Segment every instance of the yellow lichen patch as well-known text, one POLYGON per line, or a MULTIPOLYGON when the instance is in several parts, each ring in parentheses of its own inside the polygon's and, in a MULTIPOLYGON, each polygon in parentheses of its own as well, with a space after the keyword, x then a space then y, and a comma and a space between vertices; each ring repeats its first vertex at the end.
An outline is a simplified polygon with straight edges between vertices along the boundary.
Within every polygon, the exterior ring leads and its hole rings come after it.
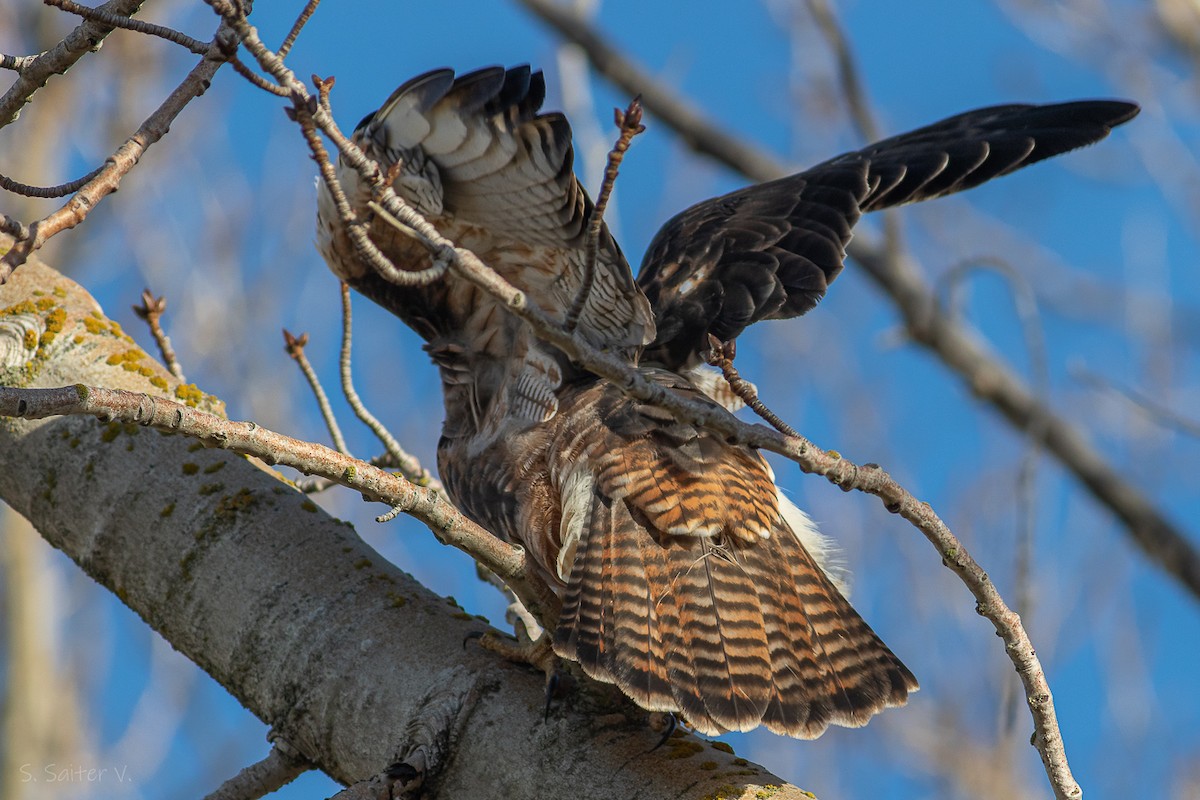
POLYGON ((38 333, 32 329, 26 329, 23 338, 23 345, 26 350, 33 350, 37 347, 39 339, 38 333))
POLYGON ((84 327, 90 333, 94 335, 100 335, 108 331, 107 326, 99 315, 94 313, 93 315, 88 317, 83 320, 84 327))
POLYGON ((373 565, 369 558, 361 558, 354 562, 353 566, 355 570, 360 570, 368 568, 373 565))
POLYGON ((182 402, 191 407, 196 407, 204 400, 205 396, 203 392, 193 384, 181 384, 175 387, 175 396, 182 402))
POLYGON ((33 304, 29 301, 25 300, 0 310, 0 315, 4 316, 22 314, 30 314, 34 312, 33 304))
POLYGON ((57 297, 64 300, 67 296, 67 292, 65 288, 61 286, 56 286, 53 290, 53 294, 57 297))
POLYGON ((43 347, 53 342, 56 337, 64 328, 66 319, 66 311, 61 307, 52 307, 45 316, 45 329, 41 335, 38 346, 43 347))
POLYGON ((173 501, 165 506, 160 512, 160 517, 165 518, 169 517, 173 514, 176 505, 173 501))
POLYGON ((406 598, 394 592, 389 592, 387 595, 390 605, 394 608, 403 608, 408 602, 406 598))
POLYGON ((699 769, 708 771, 715 770, 718 766, 717 762, 713 761, 706 761, 699 764, 699 769))
POLYGON ((106 360, 106 364, 113 366, 119 366, 128 371, 135 371, 139 368, 139 363, 145 356, 144 352, 135 348, 130 349, 110 355, 106 360))
POLYGON ((710 743, 711 748, 731 754, 735 752, 733 749, 728 743, 720 741, 714 741, 710 743))
POLYGON ((226 466, 226 462, 220 461, 211 464, 203 470, 204 474, 212 474, 218 472, 226 466))
POLYGON ((312 500, 305 499, 301 504, 301 509, 307 512, 311 513, 315 513, 318 511, 318 507, 312 500))
POLYGON ((122 423, 114 421, 107 424, 101 436, 101 440, 106 443, 110 443, 114 441, 121 432, 122 428, 122 423))
POLYGON ((188 476, 197 474, 199 471, 199 467, 196 463, 187 462, 182 465, 182 470, 183 474, 188 476))
POLYGON ((741 796, 740 790, 735 786, 726 784, 718 787, 711 793, 704 796, 703 800, 730 800, 741 796))
POLYGON ((201 496, 207 496, 221 492, 225 489, 225 485, 220 482, 213 482, 215 483, 203 484, 198 491, 201 496))

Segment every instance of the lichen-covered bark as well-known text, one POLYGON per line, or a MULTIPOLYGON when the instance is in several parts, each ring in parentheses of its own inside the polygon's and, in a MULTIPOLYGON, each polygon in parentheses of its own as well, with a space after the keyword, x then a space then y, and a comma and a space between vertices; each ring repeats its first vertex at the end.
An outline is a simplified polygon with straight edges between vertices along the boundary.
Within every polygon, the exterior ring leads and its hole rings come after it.
MULTIPOLYGON (((719 746, 683 734, 651 753, 659 735, 646 728, 644 716, 603 688, 582 684, 543 722, 541 676, 497 661, 477 647, 462 648, 463 637, 486 626, 382 559, 348 526, 325 514, 278 476, 237 455, 133 425, 72 417, 35 421, 0 419, 0 497, 33 522, 47 540, 63 551, 311 760, 346 783, 370 777, 392 763, 416 706, 443 670, 463 663, 477 684, 451 760, 430 789, 446 797, 812 797, 719 746)), ((40 388, 84 383, 156 393, 219 411, 220 402, 178 382, 108 319, 85 291, 45 266, 31 260, 0 288, 0 385, 40 388)))

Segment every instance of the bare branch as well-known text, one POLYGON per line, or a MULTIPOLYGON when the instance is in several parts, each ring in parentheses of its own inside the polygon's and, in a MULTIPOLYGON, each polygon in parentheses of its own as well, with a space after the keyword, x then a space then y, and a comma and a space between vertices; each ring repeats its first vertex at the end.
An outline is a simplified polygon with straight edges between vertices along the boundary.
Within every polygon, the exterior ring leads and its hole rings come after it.
POLYGON ((7 54, 0 54, 0 69, 10 70, 22 73, 34 66, 45 53, 26 56, 15 56, 7 54))
POLYGON ((103 171, 105 167, 98 167, 87 174, 70 182, 50 187, 42 187, 22 183, 0 174, 0 188, 10 192, 28 197, 39 198, 55 198, 62 197, 75 192, 97 177, 103 171))
POLYGON ((103 8, 93 8, 81 5, 69 0, 42 0, 45 4, 59 8, 67 12, 104 25, 110 28, 120 28, 160 38, 182 46, 198 56, 207 53, 209 45, 172 28, 142 21, 108 11, 103 8))
POLYGON ((272 83, 262 76, 252 70, 239 59, 235 56, 231 56, 229 62, 236 72, 258 88, 281 97, 289 97, 290 93, 284 88, 272 83))
POLYGON ((292 27, 277 51, 278 55, 281 59, 286 57, 301 31, 313 14, 319 4, 320 0, 308 0, 292 27))
POLYGON ((308 341, 308 333, 303 333, 297 337, 284 328, 285 351, 297 364, 313 392, 323 419, 330 434, 336 450, 345 455, 351 455, 325 392, 305 353, 305 347, 308 341))
POLYGON ((1200 438, 1200 420, 1188 417, 1166 406, 1145 394, 1130 387, 1120 385, 1104 375, 1076 365, 1070 371, 1074 378, 1084 384, 1098 389, 1115 393, 1140 410, 1147 418, 1160 425, 1190 436, 1200 438))
POLYGON ((52 389, 25 389, 0 387, 0 416, 32 419, 75 414, 94 415, 102 421, 127 422, 196 438, 205 444, 258 458, 268 465, 284 464, 308 475, 318 475, 361 493, 365 499, 398 507, 426 524, 440 541, 463 550, 505 579, 518 595, 543 620, 553 619, 557 612, 558 599, 527 568, 525 550, 503 542, 462 515, 449 502, 432 490, 414 485, 406 479, 323 446, 276 433, 251 422, 232 421, 164 398, 127 391, 79 385, 52 389))
POLYGON ((267 756, 262 760, 243 769, 239 773, 223 783, 218 789, 206 796, 203 800, 258 800, 286 785, 314 767, 305 758, 285 742, 277 740, 267 756))
POLYGON ((24 223, 5 214, 0 214, 0 232, 7 234, 18 240, 26 238, 30 235, 28 227, 24 223))
MULTIPOLYGON (((64 73, 87 53, 97 50, 107 35, 113 30, 112 26, 90 20, 86 20, 57 45, 25 63, 18 71, 19 77, 0 99, 0 129, 16 120, 23 105, 54 75, 64 73)), ((111 0, 98 9, 110 14, 127 17, 134 15, 145 0, 111 0)), ((0 284, 4 276, 0 267, 0 284)))
POLYGON ((565 318, 565 326, 568 331, 574 330, 593 286, 601 232, 608 201, 617 179, 620 165, 634 137, 645 130, 645 126, 641 124, 642 110, 640 99, 635 97, 624 112, 614 108, 614 120, 619 132, 618 138, 609 154, 605 174, 589 222, 585 252, 585 266, 584 277, 576 297, 565 318))
MULTIPOLYGON (((171 123, 188 104, 207 90, 213 76, 236 46, 236 36, 226 24, 222 23, 212 41, 205 56, 189 73, 170 95, 110 157, 98 174, 78 191, 63 207, 29 226, 29 235, 15 242, 13 246, 0 260, 0 284, 4 283, 10 274, 50 238, 81 223, 101 200, 118 188, 122 180, 136 165, 144 152, 167 133, 171 123)), ((0 115, 4 101, 0 100, 0 115)), ((83 25, 96 25, 90 21, 83 25)))
POLYGON ((132 306, 132 310, 138 317, 146 322, 156 343, 164 363, 173 376, 181 382, 185 382, 185 377, 169 339, 161 325, 161 316, 165 312, 166 304, 166 297, 155 298, 148 288, 142 292, 142 304, 132 306))
POLYGON ((736 341, 722 343, 713 335, 709 334, 710 349, 707 362, 721 370, 722 374, 730 389, 747 406, 776 429, 787 436, 798 437, 799 433, 765 405, 761 400, 755 387, 749 382, 742 378, 733 363, 736 353, 736 341))
POLYGON ((393 464, 397 466, 406 478, 419 486, 427 487, 445 497, 444 485, 422 466, 417 458, 407 452, 390 432, 363 404, 353 385, 352 366, 352 311, 349 285, 341 283, 341 301, 343 328, 342 343, 339 359, 341 383, 344 396, 358 418, 373 432, 383 445, 393 464))

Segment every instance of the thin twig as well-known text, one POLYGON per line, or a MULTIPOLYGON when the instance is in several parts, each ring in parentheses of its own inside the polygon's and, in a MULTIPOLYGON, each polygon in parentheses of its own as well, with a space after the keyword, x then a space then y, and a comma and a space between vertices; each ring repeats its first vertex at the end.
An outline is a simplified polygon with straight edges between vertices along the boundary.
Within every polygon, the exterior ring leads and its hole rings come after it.
POLYGON ((1148 419, 1162 426, 1193 437, 1200 437, 1200 420, 1188 417, 1162 404, 1146 394, 1131 387, 1120 385, 1107 377, 1077 365, 1073 365, 1068 371, 1075 380, 1095 388, 1116 393, 1144 413, 1148 419))
POLYGON ((251 69, 235 56, 229 58, 229 65, 240 75, 257 87, 272 94, 282 97, 289 97, 290 93, 285 89, 271 82, 251 69))
POLYGON ((0 69, 4 69, 23 73, 41 59, 45 54, 44 50, 42 53, 26 56, 17 56, 6 54, 0 54, 0 69))
MULTIPOLYGON (((52 76, 63 74, 87 53, 96 51, 114 27, 90 20, 85 20, 54 47, 40 54, 31 61, 26 62, 18 74, 18 78, 0 98, 0 129, 16 120, 21 109, 52 76)), ((145 0, 111 0, 98 9, 118 16, 127 17, 135 13, 145 0)), ((0 284, 4 276, 0 274, 0 284)))
MULTIPOLYGON (((978 399, 999 411, 1017 430, 1026 431, 1044 424, 1046 450, 1070 471, 1100 504, 1108 508, 1123 524, 1134 543, 1148 558, 1200 599, 1200 554, 1185 534, 1144 493, 1109 463, 1075 426, 1040 403, 1018 377, 980 346, 973 334, 953 321, 937 306, 934 293, 908 255, 888 250, 884 242, 859 231, 847 248, 850 256, 889 297, 902 315, 911 341, 932 351, 950 371, 972 389, 978 399)), ((628 94, 640 93, 646 111, 675 131, 686 145, 755 181, 767 181, 789 174, 785 166, 764 151, 722 130, 625 56, 577 14, 553 0, 520 0, 521 4, 583 50, 594 68, 628 94)))
POLYGON ((351 455, 332 409, 326 393, 319 379, 307 358, 304 349, 308 341, 308 334, 304 333, 297 337, 284 328, 283 332, 286 352, 296 362, 311 388, 336 450, 344 455, 351 455))
POLYGON ((709 333, 710 346, 707 361, 710 365, 721 369, 724 378, 732 392, 757 414, 785 436, 799 437, 799 433, 765 405, 761 400, 755 387, 749 382, 742 378, 733 363, 736 353, 736 339, 723 343, 716 337, 709 333))
MULTIPOLYGON (((61 208, 29 226, 29 235, 16 241, 0 261, 0 284, 4 283, 13 270, 23 263, 50 238, 81 223, 103 198, 117 190, 124 176, 135 167, 146 150, 166 135, 173 120, 189 103, 207 90, 213 76, 237 46, 236 33, 223 21, 209 46, 207 53, 168 97, 110 157, 97 175, 85 185, 61 208)), ((88 21, 85 25, 98 24, 88 21)), ((0 111, 4 103, 0 99, 0 111)))
POLYGON ((209 44, 193 38, 177 30, 168 27, 134 19, 99 8, 86 7, 69 0, 43 0, 44 4, 56 7, 85 19, 101 23, 107 27, 124 29, 164 39, 181 46, 198 55, 203 55, 208 51, 209 44))
MULTIPOLYGON (((305 478, 294 481, 297 490, 306 494, 317 494, 337 485, 335 482, 321 478, 305 478)), ((385 469, 394 468, 394 463, 390 454, 384 453, 369 460, 369 463, 373 466, 385 469)))
POLYGON ((256 457, 270 465, 282 464, 308 475, 319 475, 362 494, 365 499, 398 508, 424 522, 441 542, 461 549, 503 577, 531 609, 543 620, 556 619, 559 601, 545 584, 536 578, 530 561, 523 548, 507 544, 465 517, 443 497, 400 476, 320 445, 273 432, 252 422, 230 420, 162 397, 80 384, 52 389, 21 389, 0 386, 0 416, 32 419, 75 414, 93 415, 103 421, 127 422, 192 437, 209 446, 256 457))
POLYGON ((308 0, 304 8, 301 12, 287 35, 277 51, 277 55, 282 59, 286 57, 301 31, 313 14, 319 4, 320 0, 308 0))
POLYGON ((4 214, 0 213, 0 231, 9 235, 18 240, 28 238, 30 235, 28 227, 19 220, 4 214))
POLYGON ((594 282, 600 241, 606 208, 617 178, 620 165, 634 137, 646 129, 641 123, 642 113, 641 99, 635 96, 625 111, 614 109, 614 121, 619 131, 618 138, 608 156, 607 165, 600 189, 589 222, 585 251, 584 275, 578 292, 565 318, 565 326, 568 331, 574 330, 592 289, 594 282))
POLYGON ((148 288, 142 292, 142 304, 131 306, 134 313, 147 323, 161 355, 164 363, 173 376, 181 382, 186 382, 185 377, 169 339, 161 325, 161 316, 165 312, 166 304, 165 297, 155 298, 148 288))
POLYGON ((376 436, 383 445, 391 460, 411 482, 445 495, 444 486, 425 469, 417 458, 406 451, 391 433, 363 404, 353 385, 352 362, 352 314, 350 288, 344 281, 341 285, 342 339, 339 363, 341 382, 344 396, 356 415, 376 436))
POLYGON ((205 797, 204 800, 257 800, 290 783, 304 773, 315 767, 287 743, 277 739, 266 758, 243 769, 205 797))
POLYGON ((102 166, 95 169, 83 176, 72 181, 55 186, 45 187, 26 184, 14 180, 0 173, 0 188, 13 193, 32 198, 58 198, 74 193, 101 174, 106 167, 102 166))

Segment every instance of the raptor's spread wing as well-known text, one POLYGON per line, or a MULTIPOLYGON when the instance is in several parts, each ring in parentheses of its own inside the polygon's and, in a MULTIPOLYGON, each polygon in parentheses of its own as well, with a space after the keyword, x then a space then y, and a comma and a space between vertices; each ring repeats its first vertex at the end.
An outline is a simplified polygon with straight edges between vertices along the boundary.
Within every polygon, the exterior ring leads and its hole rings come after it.
POLYGON ((830 160, 796 175, 743 189, 693 206, 666 223, 649 246, 638 279, 653 306, 658 329, 645 359, 677 370, 693 366, 708 345, 708 333, 728 342, 757 320, 795 317, 813 308, 841 269, 853 226, 864 212, 940 196, 967 189, 1030 164, 1097 141, 1138 112, 1137 105, 1114 101, 1082 101, 1051 105, 1005 105, 971 111, 830 160))
MULTIPOLYGON (((475 252, 550 316, 563 320, 584 281, 586 233, 594 205, 574 173, 571 126, 561 113, 539 113, 546 92, 542 73, 522 66, 509 69, 494 66, 456 77, 449 68, 429 72, 402 84, 382 107, 361 122, 354 137, 386 167, 401 164, 394 188, 451 239, 475 252)), ((602 230, 594 283, 580 317, 578 330, 593 344, 606 349, 636 348, 653 338, 653 322, 647 302, 633 280, 628 263, 606 227, 602 230)))

